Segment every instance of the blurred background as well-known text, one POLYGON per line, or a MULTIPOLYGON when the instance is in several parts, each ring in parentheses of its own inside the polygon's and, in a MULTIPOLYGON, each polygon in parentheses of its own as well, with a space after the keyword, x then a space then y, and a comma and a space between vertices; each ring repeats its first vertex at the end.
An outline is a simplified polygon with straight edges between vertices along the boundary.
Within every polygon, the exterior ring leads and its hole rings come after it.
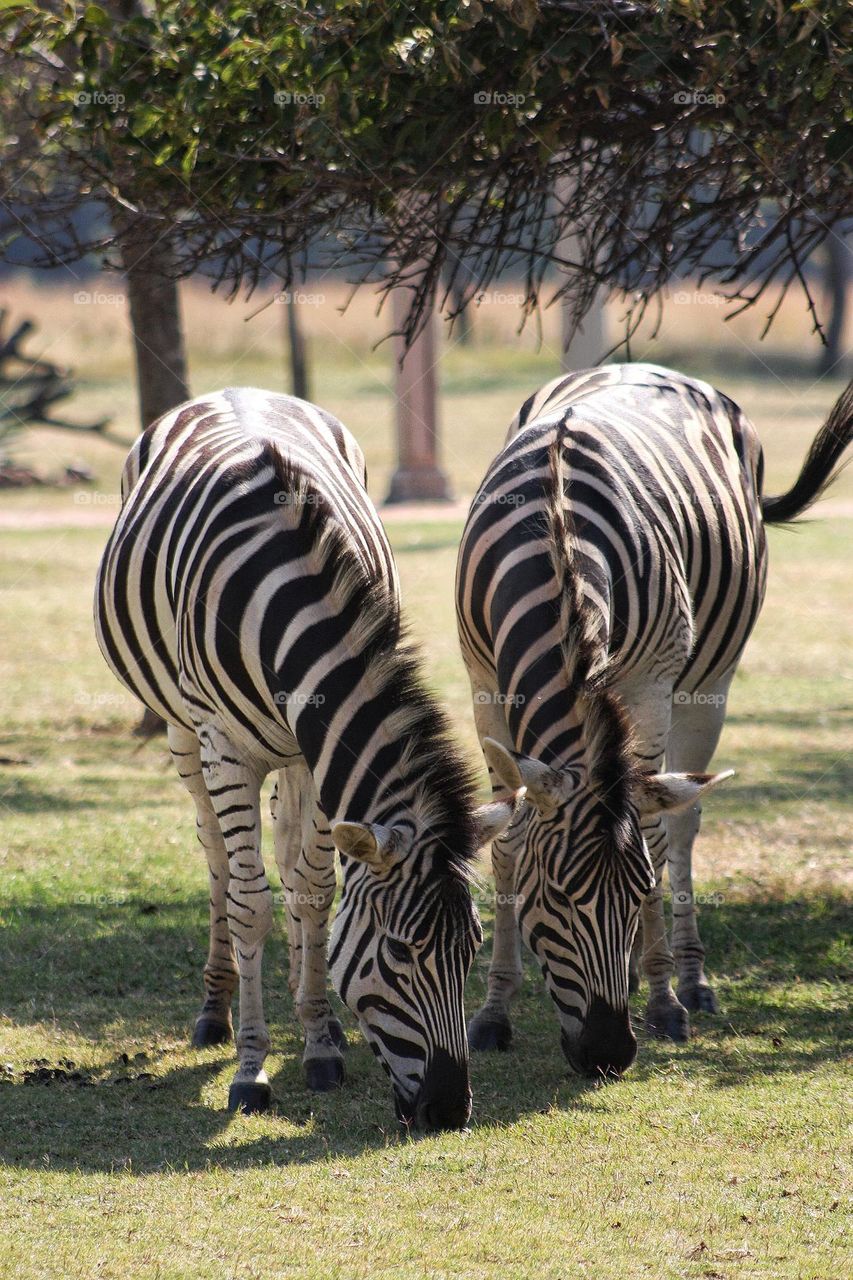
MULTIPOLYGON (((308 397, 336 415, 357 435, 367 457, 372 497, 379 503, 386 497, 396 458, 395 415, 396 352, 387 336, 393 327, 390 303, 366 286, 354 291, 339 278, 318 276, 293 289, 289 305, 271 288, 231 301, 211 292, 205 280, 191 280, 179 286, 192 395, 231 385, 251 385, 291 392, 293 383, 287 316, 295 309, 304 342, 308 397)), ((7 431, 0 441, 5 458, 47 480, 63 479, 66 466, 91 477, 89 503, 80 488, 16 487, 0 490, 0 518, 7 520, 50 509, 97 507, 94 492, 115 493, 124 453, 140 427, 125 280, 120 276, 75 271, 8 273, 0 277, 0 306, 7 314, 7 329, 27 319, 36 326, 23 343, 25 354, 71 370, 74 395, 62 404, 61 416, 82 425, 110 418, 109 432, 120 444, 36 425, 7 431)), ((630 344, 630 358, 664 364, 709 380, 737 401, 757 425, 767 453, 769 488, 780 487, 793 476, 816 429, 849 374, 850 323, 841 313, 835 357, 828 361, 799 294, 786 298, 766 340, 759 337, 773 300, 727 322, 725 301, 709 287, 678 280, 649 314, 630 344)), ((522 326, 523 285, 510 279, 474 300, 453 326, 442 319, 435 321, 439 458, 457 500, 472 495, 522 401, 561 370, 562 336, 560 306, 546 307, 522 326)), ((622 304, 613 302, 602 306, 603 350, 622 336, 622 304)), ((822 263, 815 262, 816 285, 830 315, 831 292, 822 263)))

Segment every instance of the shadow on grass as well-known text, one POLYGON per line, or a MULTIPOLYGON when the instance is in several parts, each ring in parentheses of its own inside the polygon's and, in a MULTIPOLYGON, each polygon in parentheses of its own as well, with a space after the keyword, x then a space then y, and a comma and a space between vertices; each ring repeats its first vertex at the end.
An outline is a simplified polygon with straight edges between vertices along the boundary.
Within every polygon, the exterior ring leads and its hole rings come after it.
MULTIPOLYGON (((3 808, 19 815, 66 814, 96 810, 104 811, 112 815, 115 811, 115 795, 99 776, 75 778, 72 789, 47 785, 43 771, 38 777, 28 777, 20 774, 7 779, 9 784, 2 798, 3 808)), ((150 809, 163 806, 162 782, 159 775, 151 775, 148 796, 144 789, 145 779, 140 770, 137 776, 134 806, 140 809, 150 809)), ((134 763, 125 749, 129 765, 134 763)))
MULTIPOLYGON (((265 958, 266 1005, 275 1052, 271 1077, 277 1108, 272 1118, 231 1117, 223 1108, 234 1064, 234 1049, 183 1050, 200 997, 200 978, 205 949, 202 900, 186 899, 149 912, 147 903, 131 899, 120 904, 22 907, 5 914, 0 969, 6 975, 2 996, 7 1025, 42 1024, 53 1045, 62 1034, 89 1039, 100 1064, 75 1082, 62 1077, 26 1081, 20 1066, 0 1086, 0 1160, 15 1167, 77 1169, 94 1172, 129 1169, 137 1173, 309 1163, 407 1141, 393 1119, 389 1086, 348 1018, 347 1085, 333 1095, 310 1095, 303 1085, 300 1037, 286 986, 283 940, 271 937, 265 958), (141 1045, 147 1050, 140 1068, 133 1057, 141 1045)), ((684 1048, 649 1040, 638 1026, 641 1045, 632 1078, 653 1083, 673 1065, 721 1089, 814 1070, 841 1058, 844 1032, 842 985, 853 971, 851 904, 841 897, 816 897, 772 902, 728 901, 703 913, 702 929, 724 1012, 694 1017, 695 1037, 684 1048)), ((600 1105, 597 1086, 570 1076, 559 1047, 556 1017, 536 975, 529 975, 516 1013, 514 1048, 508 1053, 473 1058, 474 1124, 502 1126, 556 1107, 569 1114, 600 1105)), ((481 956, 472 978, 469 1008, 481 1000, 487 963, 481 956)))

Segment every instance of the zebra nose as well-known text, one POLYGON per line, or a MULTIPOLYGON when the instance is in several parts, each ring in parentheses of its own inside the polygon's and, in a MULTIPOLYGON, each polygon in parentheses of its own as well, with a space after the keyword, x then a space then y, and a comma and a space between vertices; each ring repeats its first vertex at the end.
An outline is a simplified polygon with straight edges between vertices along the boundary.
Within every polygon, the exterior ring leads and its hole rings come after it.
POLYGON ((616 1010, 600 997, 594 997, 587 1011, 580 1037, 572 1057, 573 1063, 580 1072, 591 1077, 621 1076, 632 1064, 637 1054, 637 1041, 631 1027, 628 1009, 616 1010))
POLYGON ((417 1101, 416 1110, 417 1122, 424 1129, 463 1129, 470 1119, 472 1099, 467 1064, 458 1062, 445 1050, 437 1049, 431 1057, 417 1101))

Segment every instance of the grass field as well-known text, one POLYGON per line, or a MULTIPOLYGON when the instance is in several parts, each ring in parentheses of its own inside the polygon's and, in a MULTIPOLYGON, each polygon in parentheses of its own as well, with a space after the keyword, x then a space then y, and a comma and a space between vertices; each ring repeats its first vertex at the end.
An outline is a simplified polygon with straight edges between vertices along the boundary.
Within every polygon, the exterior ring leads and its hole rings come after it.
MULTIPOLYGON (((90 619, 91 583, 112 513, 119 452, 39 431, 28 446, 46 470, 81 454, 97 469, 92 490, 4 494, 0 500, 0 757, 0 975, 0 1274, 18 1277, 267 1278, 459 1277, 837 1280, 849 1273, 849 982, 853 972, 850 842, 853 658, 849 565, 853 477, 845 475, 819 520, 792 532, 772 531, 769 598, 736 684, 717 762, 738 774, 708 802, 697 859, 702 931, 723 1013, 696 1016, 690 1045, 678 1049, 641 1036, 638 1064, 619 1085, 591 1087, 568 1076, 551 1010, 532 965, 519 1000, 513 1051, 473 1062, 474 1114, 470 1133, 406 1139, 393 1122, 389 1087, 348 1017, 347 1087, 336 1096, 309 1096, 302 1087, 301 1050, 287 992, 282 926, 268 946, 265 967, 275 1112, 259 1118, 225 1112, 233 1051, 188 1049, 206 943, 206 875, 189 805, 159 740, 142 747, 128 734, 138 709, 116 684, 96 650, 90 619)), ((470 492, 520 400, 555 371, 547 351, 489 345, 447 355, 444 408, 446 458, 460 493, 470 492)), ((457 653, 450 587, 460 526, 456 519, 396 520, 388 523, 415 632, 425 641, 427 669, 473 760, 475 740, 464 672, 457 653)), ((840 385, 733 369, 715 380, 746 407, 766 442, 770 490, 786 486, 840 385)), ((367 353, 333 359, 328 346, 317 355, 314 396, 346 420, 365 444, 376 498, 382 497, 390 464, 386 359, 367 353)), ((66 352, 84 372, 80 417, 109 405, 121 432, 134 429, 127 366, 105 346, 103 366, 78 335, 66 352)), ((235 381, 282 385, 270 353, 232 360, 225 378, 213 342, 194 362, 194 390, 235 381)), ((482 996, 489 954, 483 948, 468 993, 472 1009, 482 996)), ((487 875, 480 910, 490 917, 487 875)))

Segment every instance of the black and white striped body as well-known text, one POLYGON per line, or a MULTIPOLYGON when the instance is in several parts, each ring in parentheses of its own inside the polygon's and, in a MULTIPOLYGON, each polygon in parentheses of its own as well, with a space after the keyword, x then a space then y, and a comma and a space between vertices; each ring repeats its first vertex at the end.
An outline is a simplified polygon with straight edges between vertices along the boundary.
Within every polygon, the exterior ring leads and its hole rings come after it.
MULTIPOLYGON (((699 794, 717 781, 704 774, 723 728, 727 690, 762 603, 767 568, 761 494, 762 454, 754 430, 734 403, 706 384, 652 365, 616 365, 556 379, 523 406, 472 504, 458 558, 457 608, 463 656, 471 679, 478 732, 491 766, 512 752, 532 805, 493 849, 499 906, 488 1000, 469 1029, 472 1047, 494 1047, 510 1037, 508 1003, 521 981, 518 928, 538 958, 559 1014, 568 1059, 583 1070, 620 1072, 634 1056, 627 1008, 629 956, 642 906, 644 966, 650 985, 648 1016, 651 1027, 682 1040, 688 1033, 688 1009, 713 1009, 693 907, 691 850, 699 824, 699 794), (669 985, 673 966, 663 920, 661 871, 668 857, 673 901, 673 936, 680 1000, 669 985), (657 882, 647 898, 650 854, 657 882), (664 762, 675 774, 653 776, 664 762)), ((799 509, 811 501, 850 434, 844 413, 817 438, 799 509)))
POLYGON ((261 1001, 261 954, 273 911, 260 848, 259 784, 270 771, 279 770, 274 804, 275 847, 288 913, 292 990, 305 1033, 305 1066, 311 1087, 329 1088, 342 1080, 340 1024, 332 1017, 326 990, 326 926, 335 889, 334 844, 343 852, 344 884, 330 948, 332 979, 392 1079, 400 1113, 433 1124, 464 1125, 471 1104, 461 995, 480 932, 465 873, 478 841, 509 815, 490 806, 484 816, 473 813, 471 783, 447 739, 444 719, 420 680, 416 659, 402 643, 396 571, 384 531, 366 492, 363 455, 337 420, 306 402, 250 389, 232 389, 191 402, 158 420, 134 446, 123 475, 123 505, 98 573, 95 613, 101 651, 120 680, 170 724, 169 742, 181 776, 196 801, 199 833, 210 863, 211 947, 205 974, 206 1002, 196 1027, 196 1044, 228 1038, 232 989, 240 982, 239 1070, 231 1094, 232 1105, 265 1106, 270 1093, 262 1067, 269 1045, 261 1001))

